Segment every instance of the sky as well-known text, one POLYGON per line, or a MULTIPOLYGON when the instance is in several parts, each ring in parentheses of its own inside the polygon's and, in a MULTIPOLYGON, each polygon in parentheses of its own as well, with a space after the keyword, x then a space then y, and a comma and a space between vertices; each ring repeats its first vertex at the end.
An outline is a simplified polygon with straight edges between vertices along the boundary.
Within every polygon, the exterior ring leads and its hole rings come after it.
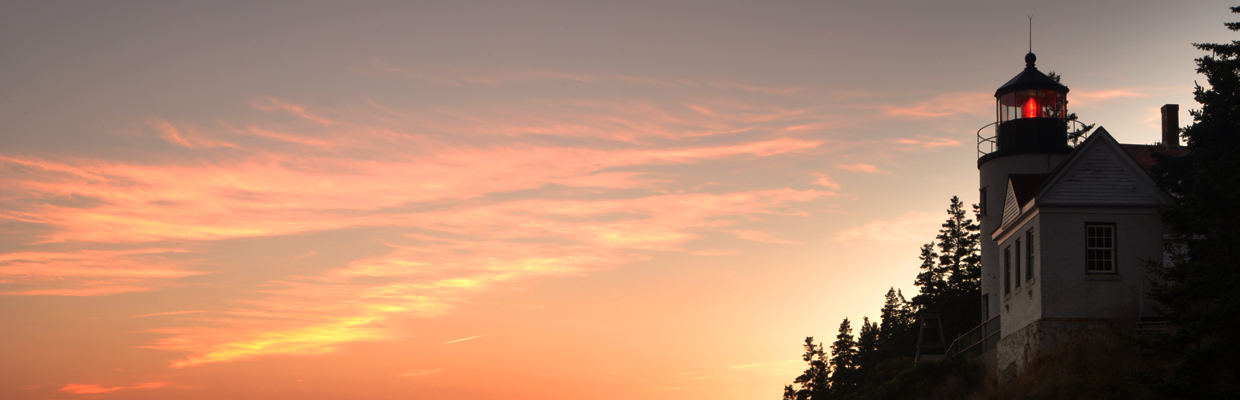
POLYGON ((1236 39, 1222 24, 1237 19, 1222 2, 1110 1, 450 2, 6 2, 0 5, 0 321, 0 397, 8 399, 751 399, 774 398, 801 372, 804 337, 832 340, 842 319, 875 318, 889 287, 913 295, 919 245, 932 241, 952 196, 977 202, 977 130, 994 121, 994 90, 1023 69, 1030 45, 1042 71, 1062 73, 1071 111, 1128 144, 1158 142, 1161 105, 1180 104, 1182 125, 1190 122, 1198 43, 1236 39))

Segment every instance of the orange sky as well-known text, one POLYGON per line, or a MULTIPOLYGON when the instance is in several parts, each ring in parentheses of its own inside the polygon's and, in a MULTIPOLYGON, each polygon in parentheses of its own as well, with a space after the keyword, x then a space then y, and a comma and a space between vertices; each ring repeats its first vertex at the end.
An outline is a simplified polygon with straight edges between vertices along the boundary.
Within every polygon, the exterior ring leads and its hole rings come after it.
POLYGON ((800 343, 805 336, 833 337, 840 318, 875 317, 886 289, 893 286, 912 294, 919 245, 932 239, 952 195, 976 202, 975 131, 993 120, 993 90, 1022 69, 1029 13, 1035 15, 1034 44, 1042 70, 1060 72, 1071 89, 1068 108, 1127 142, 1148 143, 1158 140, 1158 107, 1169 102, 1192 108, 1194 42, 1231 40, 1221 23, 1231 18, 1222 2, 1174 5, 1157 2, 997 4, 982 1, 930 6, 916 2, 772 4, 654 3, 436 3, 309 6, 301 3, 184 5, 148 4, 0 4, 0 296, 0 399, 260 398, 265 399, 774 399, 802 368, 800 343))

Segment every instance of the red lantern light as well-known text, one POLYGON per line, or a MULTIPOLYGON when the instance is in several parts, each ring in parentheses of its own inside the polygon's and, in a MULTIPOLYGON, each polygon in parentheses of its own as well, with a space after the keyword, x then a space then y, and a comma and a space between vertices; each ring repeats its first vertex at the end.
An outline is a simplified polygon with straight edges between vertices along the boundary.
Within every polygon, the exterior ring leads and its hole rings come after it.
POLYGON ((1023 107, 1023 118, 1034 118, 1039 117, 1039 112, 1040 108, 1037 102, 1035 97, 1030 97, 1023 107))

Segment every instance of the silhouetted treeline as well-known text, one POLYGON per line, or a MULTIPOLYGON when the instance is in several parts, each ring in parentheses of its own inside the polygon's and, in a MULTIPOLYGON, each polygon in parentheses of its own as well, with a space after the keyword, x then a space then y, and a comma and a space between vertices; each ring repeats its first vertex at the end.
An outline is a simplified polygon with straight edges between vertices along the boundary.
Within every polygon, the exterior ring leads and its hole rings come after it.
MULTIPOLYGON (((1171 265, 1164 265, 1162 260, 1149 260, 1147 264, 1155 275, 1151 296, 1165 308, 1163 313, 1174 329, 1146 347, 1160 357, 1172 361, 1167 373, 1147 379, 1160 398, 1189 399, 1240 399, 1240 286, 1240 173, 1240 42, 1194 44, 1197 48, 1211 53, 1196 59, 1197 71, 1206 76, 1209 88, 1197 86, 1193 94, 1203 108, 1190 111, 1195 121, 1182 132, 1190 150, 1185 154, 1157 154, 1158 163, 1153 172, 1160 186, 1173 196, 1173 203, 1161 210, 1162 221, 1173 235, 1164 245, 1171 265)), ((1232 31, 1240 31, 1240 21, 1224 24, 1232 31)), ((1240 13, 1240 7, 1231 7, 1232 13, 1240 13)))
MULTIPOLYGON (((901 291, 894 288, 888 289, 878 323, 863 317, 855 337, 851 321, 847 317, 842 321, 835 341, 827 348, 810 337, 805 339, 803 359, 809 367, 789 385, 785 386, 783 399, 790 400, 862 399, 887 397, 898 376, 913 369, 913 357, 916 351, 921 314, 940 314, 944 336, 948 342, 980 323, 980 268, 979 227, 968 216, 963 204, 958 197, 951 197, 948 216, 935 240, 922 246, 920 272, 914 282, 920 292, 908 301, 901 291)), ((979 206, 973 205, 975 215, 979 206)))

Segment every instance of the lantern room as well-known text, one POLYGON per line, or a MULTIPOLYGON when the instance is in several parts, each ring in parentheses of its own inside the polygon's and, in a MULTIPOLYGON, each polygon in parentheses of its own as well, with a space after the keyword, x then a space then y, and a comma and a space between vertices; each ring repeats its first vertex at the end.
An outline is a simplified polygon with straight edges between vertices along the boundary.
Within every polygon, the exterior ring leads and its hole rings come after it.
POLYGON ((1062 92, 1050 89, 1027 89, 1008 93, 1000 96, 997 100, 998 123, 1004 123, 1015 119, 1030 118, 1064 118, 1066 114, 1066 95, 1062 92))
POLYGON ((1070 151, 1067 140, 1067 98, 1068 88, 1039 71, 1035 66, 1036 56, 1029 52, 1025 57, 1026 65, 1025 69, 995 91, 996 105, 996 135, 994 139, 994 151, 982 157, 986 159, 1012 154, 1037 153, 1066 153, 1070 151))

